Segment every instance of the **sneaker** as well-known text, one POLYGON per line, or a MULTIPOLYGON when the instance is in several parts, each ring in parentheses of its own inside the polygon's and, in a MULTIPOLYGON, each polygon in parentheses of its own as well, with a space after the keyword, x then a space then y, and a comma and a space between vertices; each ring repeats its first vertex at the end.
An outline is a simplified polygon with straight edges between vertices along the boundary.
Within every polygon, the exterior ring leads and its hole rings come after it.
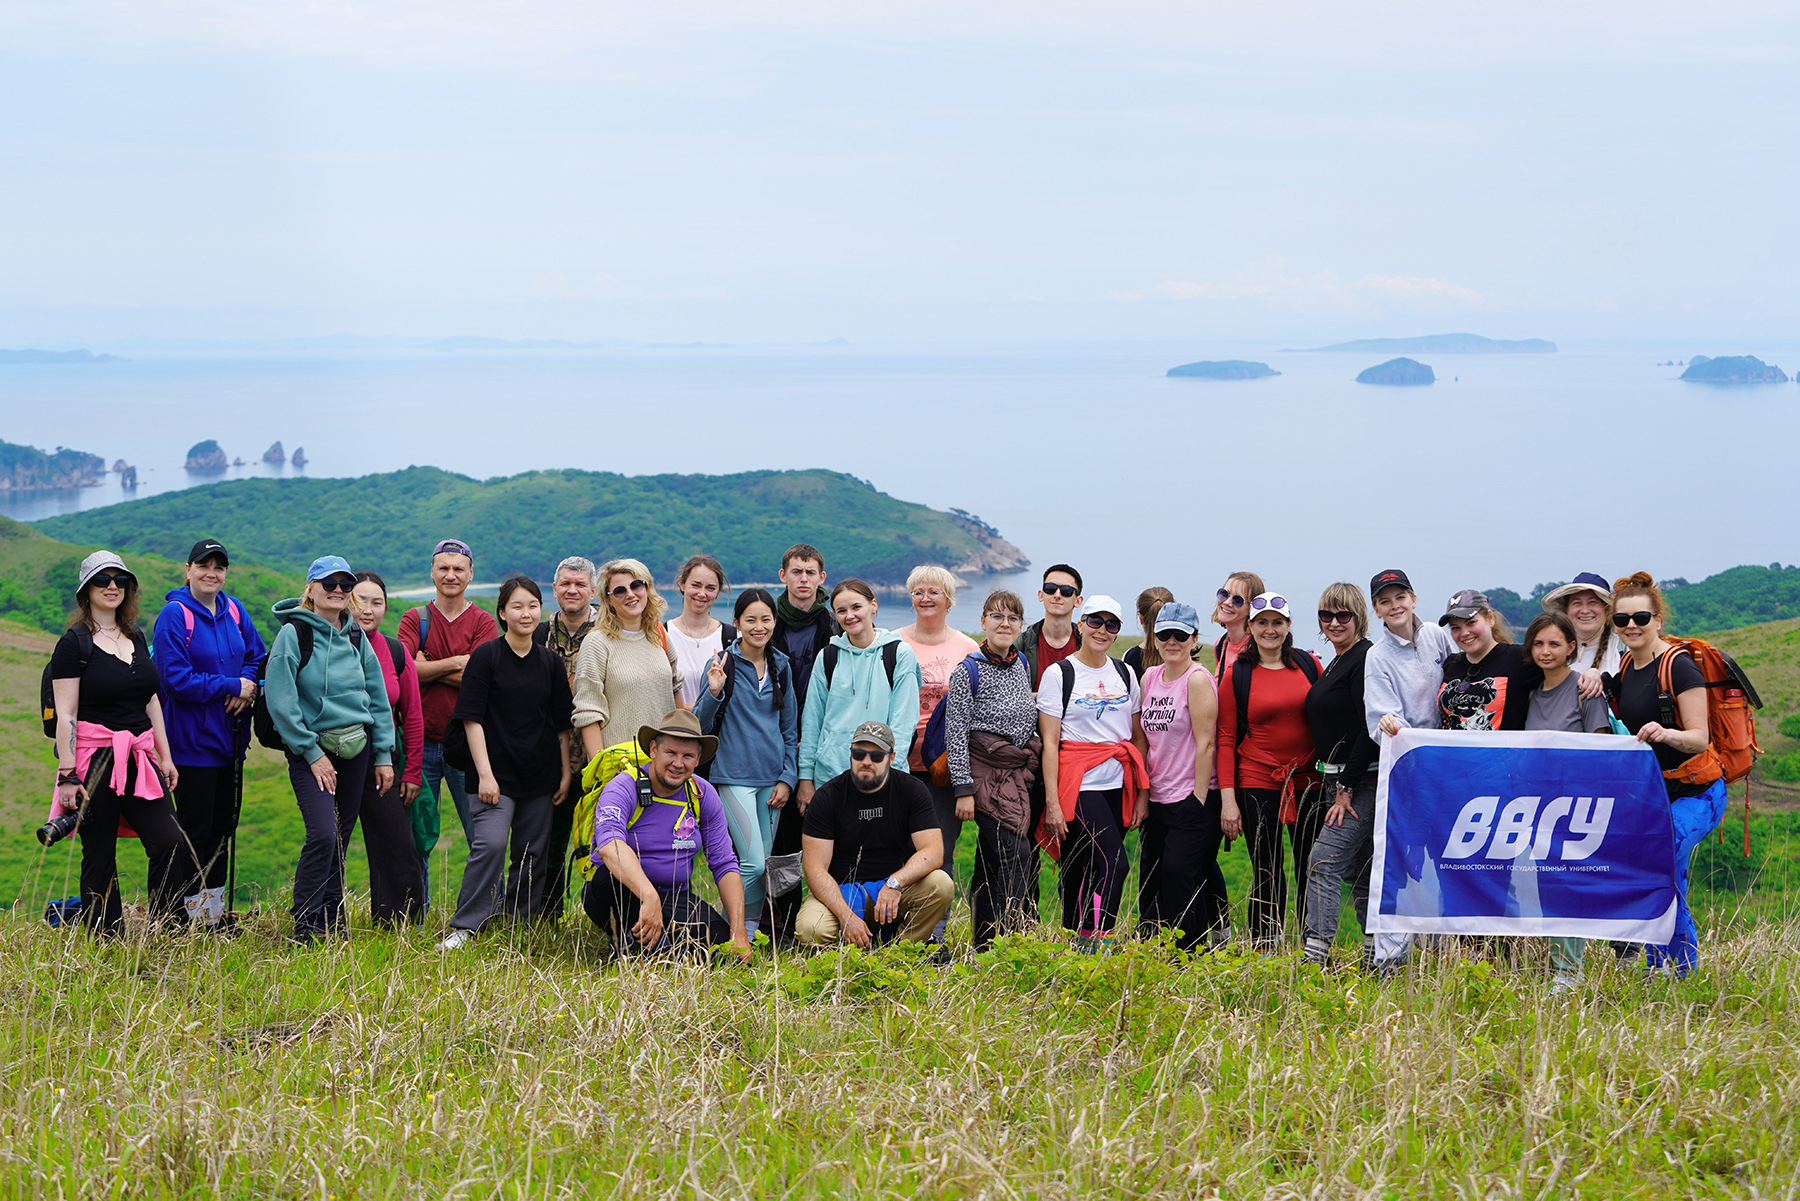
POLYGON ((1322 968, 1328 967, 1330 959, 1330 944, 1321 939, 1317 939, 1309 937, 1306 941, 1303 956, 1303 962, 1322 968))
POLYGON ((448 936, 440 942, 439 949, 443 951, 454 951, 462 949, 474 940, 474 932, 466 929, 458 928, 451 930, 448 936))
POLYGON ((1548 999, 1553 999, 1567 996, 1576 992, 1580 981, 1578 976, 1559 974, 1554 977, 1546 995, 1548 999))

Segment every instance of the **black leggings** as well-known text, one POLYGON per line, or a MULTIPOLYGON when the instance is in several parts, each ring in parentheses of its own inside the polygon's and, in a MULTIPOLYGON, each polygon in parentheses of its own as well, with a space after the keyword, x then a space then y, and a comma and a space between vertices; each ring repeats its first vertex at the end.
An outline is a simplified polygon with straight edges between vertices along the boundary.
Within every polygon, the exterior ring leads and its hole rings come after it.
POLYGON ((184 895, 198 894, 203 888, 222 888, 227 884, 229 843, 237 825, 238 810, 236 789, 237 771, 235 766, 178 766, 179 776, 173 799, 178 823, 191 844, 198 863, 197 876, 183 884, 184 895))
POLYGON ((149 912, 156 918, 185 922, 186 916, 182 890, 197 874, 195 858, 160 779, 153 780, 159 795, 152 800, 135 796, 137 764, 129 763, 124 796, 114 792, 111 785, 113 754, 107 747, 93 753, 84 783, 89 796, 82 810, 80 887, 82 921, 89 929, 102 934, 117 934, 123 917, 116 858, 119 819, 122 815, 136 834, 148 857, 149 912))
POLYGON ((1252 880, 1248 895, 1247 918, 1248 935, 1253 946, 1266 949, 1274 946, 1281 937, 1286 912, 1287 884, 1284 869, 1284 845, 1283 828, 1279 818, 1280 789, 1239 788, 1236 793, 1252 868, 1252 880))
POLYGON ((1222 930, 1228 925, 1228 901, 1223 873, 1216 859, 1222 838, 1220 822, 1221 802, 1215 791, 1203 801, 1193 794, 1173 804, 1152 802, 1142 831, 1139 894, 1140 925, 1146 935, 1166 926, 1182 931, 1178 945, 1189 951, 1197 948, 1211 931, 1222 930))
POLYGON ((1129 864, 1124 847, 1125 827, 1121 789, 1081 791, 1063 843, 1060 879, 1064 926, 1081 933, 1094 931, 1096 896, 1099 904, 1099 931, 1110 932, 1116 924, 1129 864))

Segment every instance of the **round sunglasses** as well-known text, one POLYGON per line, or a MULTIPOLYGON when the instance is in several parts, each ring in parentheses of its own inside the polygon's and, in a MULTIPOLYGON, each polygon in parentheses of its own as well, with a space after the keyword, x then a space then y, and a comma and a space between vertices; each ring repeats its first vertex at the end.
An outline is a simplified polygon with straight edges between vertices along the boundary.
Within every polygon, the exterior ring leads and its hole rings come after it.
POLYGON ((634 593, 642 593, 647 592, 648 586, 643 580, 634 578, 629 583, 613 587, 610 591, 610 595, 615 598, 624 598, 634 593))
POLYGON ((1112 634, 1118 634, 1122 628, 1122 622, 1116 617, 1096 614, 1082 617, 1083 624, 1094 630, 1099 630, 1103 629, 1112 634))

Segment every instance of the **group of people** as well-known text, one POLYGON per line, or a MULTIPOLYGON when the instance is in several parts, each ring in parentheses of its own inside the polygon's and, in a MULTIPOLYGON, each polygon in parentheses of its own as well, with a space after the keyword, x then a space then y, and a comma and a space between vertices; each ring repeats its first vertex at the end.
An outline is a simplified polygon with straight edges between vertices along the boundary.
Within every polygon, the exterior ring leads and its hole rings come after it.
MULTIPOLYGON (((309 942, 344 930, 344 851, 361 821, 376 923, 417 923, 426 912, 441 793, 448 790, 469 851, 444 948, 464 946, 498 913, 523 921, 560 919, 575 872, 583 910, 626 955, 721 943, 746 956, 757 932, 802 947, 899 939, 941 943, 955 898, 954 851, 966 823, 976 826, 968 897, 975 950, 1037 923, 1041 855, 1056 860, 1060 920, 1084 950, 1104 951, 1116 935, 1129 871, 1127 832, 1139 829, 1137 911, 1143 933, 1167 929, 1189 951, 1234 940, 1221 850, 1242 837, 1251 865, 1243 935, 1253 949, 1276 948, 1288 917, 1288 856, 1305 957, 1328 963, 1346 881, 1365 927, 1380 741, 1403 729, 1628 731, 1652 747, 1665 772, 1679 849, 1677 934, 1648 961, 1684 973, 1697 962, 1698 934, 1686 901, 1686 859, 1724 812, 1723 783, 1684 783, 1683 764, 1708 751, 1706 691, 1692 658, 1663 640, 1664 602, 1651 576, 1581 576, 1552 592, 1518 642, 1481 592, 1458 591, 1432 622, 1402 570, 1325 588, 1316 610, 1331 661, 1295 647, 1293 601, 1251 572, 1232 573, 1211 599, 1212 665, 1205 664, 1200 609, 1152 587, 1129 610, 1061 562, 1043 572, 1035 622, 1016 593, 997 588, 981 602, 979 642, 950 624, 959 584, 942 566, 918 566, 906 580, 912 621, 886 629, 875 589, 854 577, 827 586, 825 555, 807 543, 788 548, 779 565, 780 591, 742 588, 725 623, 712 612, 732 588, 718 559, 698 553, 680 566, 674 615, 642 561, 565 558, 554 570, 549 606, 532 578, 508 575, 490 612, 468 600, 475 554, 466 542, 445 538, 431 550, 432 599, 400 616, 397 638, 384 635, 386 583, 330 554, 312 563, 303 595, 273 606, 280 633, 269 647, 226 585, 230 558, 218 541, 198 542, 146 638, 135 577, 116 554, 97 551, 81 563, 71 624, 52 656, 58 766, 55 807, 81 812, 83 921, 104 932, 120 924, 115 839, 127 825, 146 849, 152 913, 207 926, 220 920, 242 761, 252 731, 283 750, 306 831, 293 882, 293 937, 309 942), (722 914, 693 892, 702 856, 716 884, 722 914), (1110 654, 1131 618, 1144 637, 1122 657, 1110 654)), ((1573 987, 1583 960, 1579 939, 1552 940, 1557 988, 1573 987)), ((1405 961, 1405 942, 1365 936, 1365 965, 1384 972, 1405 961)))

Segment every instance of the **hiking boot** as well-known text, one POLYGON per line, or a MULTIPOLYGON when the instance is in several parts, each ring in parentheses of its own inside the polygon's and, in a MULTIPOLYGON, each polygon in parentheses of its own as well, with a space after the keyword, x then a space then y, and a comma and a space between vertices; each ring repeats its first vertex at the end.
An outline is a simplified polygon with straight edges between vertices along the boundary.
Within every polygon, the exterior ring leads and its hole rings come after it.
POLYGON ((439 944, 439 949, 446 952, 460 950, 472 942, 476 936, 473 931, 461 928, 451 929, 449 934, 439 944))

